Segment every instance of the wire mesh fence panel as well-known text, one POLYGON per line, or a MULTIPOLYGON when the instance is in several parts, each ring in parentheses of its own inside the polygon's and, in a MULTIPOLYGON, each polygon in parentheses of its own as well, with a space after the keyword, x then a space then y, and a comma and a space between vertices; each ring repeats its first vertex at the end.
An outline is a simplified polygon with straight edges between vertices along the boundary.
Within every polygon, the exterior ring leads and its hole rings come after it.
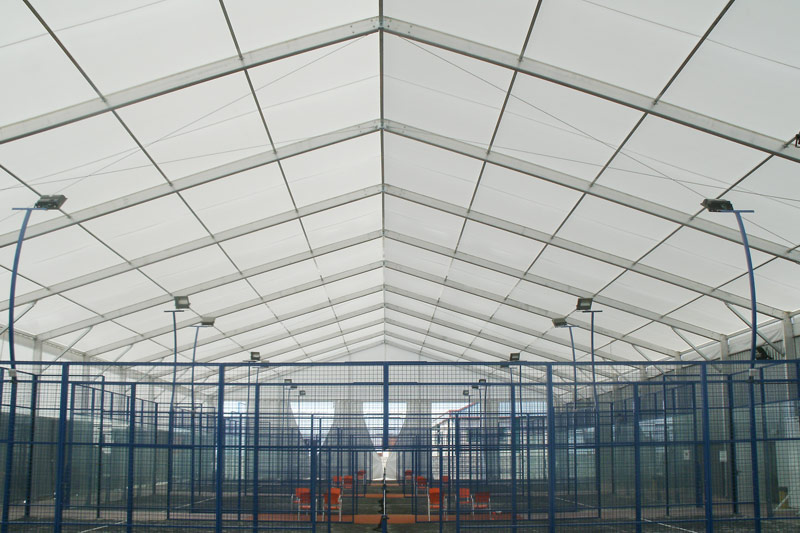
POLYGON ((178 530, 237 531, 308 530, 343 531, 377 527, 386 515, 394 528, 413 527, 421 531, 455 531, 483 528, 499 531, 711 531, 787 531, 800 526, 800 421, 798 417, 798 369, 795 361, 728 361, 711 363, 561 365, 525 363, 479 364, 395 363, 175 365, 18 364, 16 380, 6 368, 0 369, 0 464, 3 531, 87 531, 178 530))

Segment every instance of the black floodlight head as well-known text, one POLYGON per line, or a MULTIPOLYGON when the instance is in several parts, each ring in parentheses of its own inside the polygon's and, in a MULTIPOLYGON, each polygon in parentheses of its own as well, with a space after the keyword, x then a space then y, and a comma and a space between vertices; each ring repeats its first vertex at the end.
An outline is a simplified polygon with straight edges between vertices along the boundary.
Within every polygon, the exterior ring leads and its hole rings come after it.
POLYGON ((772 360, 773 358, 765 349, 763 346, 757 346, 755 352, 756 350, 756 359, 759 360, 772 360))
POLYGON ((306 395, 306 391, 302 390, 299 391, 299 396, 304 396, 306 395))
POLYGON ((189 309, 190 307, 189 296, 174 296, 174 304, 176 309, 189 309))
POLYGON ((65 202, 67 198, 63 195, 44 195, 35 203, 34 207, 38 209, 52 210, 53 209, 60 209, 65 202))
POLYGON ((559 328, 567 327, 568 323, 566 317, 561 317, 557 318, 554 318, 552 321, 554 327, 559 328))
POLYGON ((465 396, 469 396, 470 393, 468 389, 464 389, 466 390, 463 390, 462 395, 465 396))
POLYGON ((479 389, 479 385, 475 384, 471 386, 472 389, 477 390, 479 389))
POLYGON ((297 389, 297 385, 293 385, 295 384, 291 385, 290 386, 290 390, 292 390, 297 389))
POLYGON ((576 310, 582 311, 586 311, 590 310, 592 306, 593 300, 592 298, 578 298, 576 308, 576 310))
POLYGON ((285 384, 290 384, 292 383, 292 379, 290 378, 285 378, 284 381, 285 384))
POLYGON ((211 317, 201 317, 201 321, 200 326, 203 327, 213 327, 215 322, 215 318, 211 317))
POLYGON ((484 378, 480 378, 479 381, 479 383, 482 383, 484 384, 488 381, 484 378))
POLYGON ((705 208, 710 212, 716 212, 733 211, 733 207, 732 203, 728 200, 720 199, 704 199, 701 205, 705 208))
POLYGON ((514 352, 509 354, 509 361, 515 362, 520 360, 521 353, 519 352, 514 352))
POLYGON ((250 353, 250 361, 255 362, 260 362, 261 358, 260 352, 253 351, 251 352, 250 353))

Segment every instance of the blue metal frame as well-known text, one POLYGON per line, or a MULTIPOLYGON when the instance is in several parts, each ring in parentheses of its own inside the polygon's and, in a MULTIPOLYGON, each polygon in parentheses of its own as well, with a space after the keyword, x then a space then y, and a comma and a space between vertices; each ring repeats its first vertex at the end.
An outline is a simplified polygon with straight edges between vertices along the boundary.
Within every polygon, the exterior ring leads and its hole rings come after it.
MULTIPOLYGON (((651 380, 636 374, 610 383, 598 401, 604 415, 594 443, 589 441, 596 411, 587 402, 582 411, 569 404, 573 383, 557 379, 570 371, 569 365, 557 363, 515 363, 524 380, 522 385, 492 364, 423 365, 430 373, 430 382, 404 381, 402 373, 390 371, 410 366, 407 362, 370 364, 377 373, 366 381, 332 382, 324 373, 300 383, 315 398, 315 387, 371 387, 384 409, 370 445, 360 443, 342 427, 326 436, 322 415, 314 415, 310 441, 273 441, 270 430, 260 431, 275 413, 261 411, 264 397, 279 403, 281 382, 236 382, 245 375, 241 364, 203 365, 219 371, 217 384, 195 384, 217 394, 216 405, 191 417, 176 404, 176 434, 188 436, 188 427, 198 428, 198 439, 187 445, 187 438, 165 443, 164 416, 159 431, 158 405, 145 399, 151 387, 170 388, 170 383, 145 376, 135 383, 108 373, 98 381, 75 368, 103 370, 108 364, 56 363, 41 377, 23 371, 41 362, 19 362, 19 380, 8 380, 7 369, 0 368, 0 376, 13 387, 37 384, 42 394, 58 394, 58 438, 27 435, 28 406, 20 406, 17 448, 58 449, 55 503, 23 501, 28 462, 19 457, 3 481, 17 493, 6 501, 12 513, 5 509, 3 528, 12 531, 26 505, 33 505, 33 518, 52 508, 56 531, 76 524, 66 509, 127 513, 124 528, 132 531, 142 525, 138 498, 150 495, 151 457, 169 451, 186 458, 190 447, 201 455, 197 482, 200 492, 215 498, 213 504, 198 503, 193 523, 163 526, 188 529, 231 528, 228 516, 248 520, 248 530, 283 528, 260 518, 262 512, 279 513, 282 509, 258 499, 297 482, 310 485, 316 497, 330 489, 332 475, 356 471, 361 454, 384 445, 407 453, 418 471, 445 490, 441 475, 449 471, 456 498, 455 509, 439 509, 441 529, 449 516, 457 530, 494 527, 555 529, 559 526, 590 529, 595 523, 641 528, 658 512, 665 524, 677 526, 702 519, 708 532, 722 521, 748 521, 757 532, 763 523, 790 524, 785 514, 764 512, 760 504, 769 502, 770 491, 758 479, 775 480, 765 448, 773 443, 799 441, 790 435, 760 434, 757 413, 766 425, 769 402, 797 402, 798 361, 757 361, 757 374, 749 373, 750 361, 722 361, 710 363, 658 363, 665 371, 651 380), (475 381, 463 381, 449 370, 460 367, 492 377, 482 386, 493 402, 452 415, 455 436, 450 430, 433 439, 429 431, 413 432, 402 448, 389 439, 388 404, 406 387, 428 387, 435 395, 439 385, 460 391, 475 381), (632 500, 614 498, 605 482, 600 520, 586 516, 591 505, 559 503, 572 497, 573 485, 561 461, 573 450, 581 460, 581 478, 573 481, 591 483, 590 453, 597 448, 631 454, 633 465, 623 465, 617 487, 632 500), (751 445, 754 494, 740 503, 737 489, 727 497, 719 475, 728 475, 727 465, 716 465, 716 450, 751 445), (691 481, 683 483, 679 472, 692 472, 693 462, 665 467, 650 468, 651 450, 665 450, 665 466, 674 459, 671 451, 695 449, 699 467, 700 509, 695 510, 691 481), (464 518, 470 511, 457 498, 461 487, 476 491, 491 487, 493 508, 503 512, 464 518), (118 454, 128 457, 127 483, 107 489, 125 491, 128 498, 102 502, 106 482, 101 471, 112 472, 118 454), (127 422, 128 436, 104 440, 104 429, 88 440, 78 424, 88 416, 101 428, 127 422), (277 456, 291 455, 281 469, 303 456, 290 480, 272 481, 262 468, 277 456), (86 473, 99 481, 90 487, 75 467, 69 483, 69 458, 95 457, 99 452, 100 468, 86 473), (237 458, 253 454, 253 462, 241 459, 249 474, 241 481, 225 475, 225 461, 237 462, 237 458), (249 412, 225 415, 225 399, 242 398, 253 393, 249 412), (654 471, 666 472, 667 497, 652 501, 654 471), (731 410, 735 408, 740 426, 749 414, 750 432, 730 432, 731 410), (509 459, 498 478, 488 476, 501 454, 509 459), (688 421, 674 435, 667 430, 680 417, 688 421), (587 440, 569 442, 568 435, 578 428, 587 440), (529 381, 533 369, 544 372, 545 382, 529 381), (201 523, 200 515, 215 512, 214 525, 201 523), (426 457, 438 449, 438 468, 426 457), (75 495, 89 487, 96 499, 75 495), (780 401, 767 389, 771 387, 782 390, 780 401), (732 505, 744 514, 727 516, 732 505), (470 468, 469 455, 482 458, 470 468), (663 427, 663 436, 646 428, 663 427), (441 382, 436 380, 437 368, 444 372, 441 382), (491 516, 502 519, 496 525, 488 521, 491 516), (531 493, 542 495, 540 501, 531 500, 531 493), (542 402, 541 412, 530 403, 542 402), (613 385, 616 397, 607 394, 613 385)), ((18 396, 1 382, 2 412, 16 412, 16 400, 27 401, 28 389, 18 396)), ((188 487, 183 462, 176 460, 175 494, 188 487)), ((286 365, 295 369, 353 367, 365 365, 332 364, 328 365, 286 365)), ((317 497, 310 520, 292 527, 317 527, 317 497)), ((47 409, 36 409, 37 423, 47 427, 47 409)), ((163 502, 146 504, 163 513, 163 502)), ((330 528, 332 514, 326 509, 325 520, 330 528)))

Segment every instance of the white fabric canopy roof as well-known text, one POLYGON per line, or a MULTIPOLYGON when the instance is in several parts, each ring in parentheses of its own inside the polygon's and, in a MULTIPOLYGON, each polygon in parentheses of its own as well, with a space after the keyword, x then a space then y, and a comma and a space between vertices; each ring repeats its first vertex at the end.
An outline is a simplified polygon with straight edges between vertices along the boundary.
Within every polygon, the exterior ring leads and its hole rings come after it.
POLYGON ((552 318, 568 316, 580 361, 590 350, 589 316, 574 310, 577 296, 596 300, 596 356, 622 362, 720 356, 730 338, 748 330, 750 298, 741 240, 734 215, 704 211, 703 198, 723 198, 755 213, 745 215, 756 274, 759 323, 780 331, 800 309, 800 150, 793 141, 800 128, 800 64, 794 51, 800 4, 787 0, 635 2, 631 0, 449 1, 391 0, 264 2, 253 0, 127 0, 123 2, 27 0, 0 3, 0 263, 4 286, 8 288, 22 212, 45 193, 69 197, 61 211, 33 212, 20 261, 15 325, 20 343, 43 343, 49 352, 114 361, 157 361, 173 355, 172 297, 188 294, 192 309, 177 315, 179 361, 189 361, 199 317, 216 317, 215 327, 200 330, 197 361, 242 361, 250 350, 271 361, 337 360, 386 345, 430 359, 496 361, 520 350, 525 360, 572 360, 568 330, 553 328, 552 318))

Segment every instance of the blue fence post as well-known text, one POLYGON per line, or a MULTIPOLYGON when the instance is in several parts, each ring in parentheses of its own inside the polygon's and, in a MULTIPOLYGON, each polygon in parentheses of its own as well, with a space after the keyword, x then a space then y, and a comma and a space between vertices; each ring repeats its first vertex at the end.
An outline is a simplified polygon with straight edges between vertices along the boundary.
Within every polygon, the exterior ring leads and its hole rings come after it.
POLYGON ((669 427, 667 411, 668 407, 667 400, 668 397, 666 383, 666 374, 662 374, 663 412, 664 442, 664 479, 665 485, 664 489, 665 499, 665 513, 668 517, 670 513, 670 474, 669 470, 670 466, 669 459, 669 449, 668 445, 669 439, 669 427))
POLYGON ((310 472, 310 511, 311 515, 310 519, 312 532, 316 532, 317 519, 316 512, 317 514, 316 501, 317 497, 316 493, 317 463, 317 451, 314 438, 314 415, 311 413, 310 420, 310 436, 309 440, 310 462, 309 468, 310 472))
POLYGON ((67 422, 67 415, 69 384, 69 364, 62 365, 62 373, 60 387, 59 420, 58 429, 56 474, 55 487, 55 494, 54 525, 53 529, 54 533, 60 533, 62 530, 62 521, 64 502, 64 474, 66 467, 66 444, 67 422))
POLYGON ((547 432, 548 474, 548 532, 555 533, 556 529, 555 519, 556 503, 556 447, 555 440, 556 436, 555 425, 555 412, 553 388, 553 370, 552 365, 548 364, 546 368, 547 389, 546 393, 547 397, 547 432))
POLYGON ((733 374, 727 374, 727 397, 728 407, 729 427, 728 431, 730 442, 731 440, 729 461, 730 467, 732 508, 733 514, 737 515, 739 511, 737 456, 735 417, 735 411, 733 378, 733 374))
POLYGON ((388 450, 389 444, 389 367, 388 363, 383 363, 383 413, 382 450, 388 450))
POLYGON ((753 503, 754 532, 761 533, 761 513, 759 472, 758 455, 757 424, 755 406, 754 377, 751 373, 748 380, 749 409, 750 423, 750 438, 753 503))
POLYGON ((215 532, 222 533, 223 490, 225 461, 225 428, 224 405, 225 371, 225 367, 221 365, 218 368, 218 386, 216 450, 217 454, 215 482, 215 532))
MULTIPOLYGON (((456 523, 456 532, 460 532, 460 481, 461 467, 460 463, 461 455, 460 422, 459 413, 457 412, 455 417, 454 426, 455 436, 454 434, 455 444, 455 489, 456 515, 455 519, 456 523)), ((451 483, 453 481, 451 477, 451 483)))
POLYGON ((711 462, 710 441, 711 437, 710 430, 710 412, 707 373, 707 365, 703 364, 700 369, 701 373, 701 389, 703 409, 702 414, 703 440, 704 485, 705 491, 705 507, 706 529, 706 533, 713 533, 714 526, 713 517, 713 503, 711 462))
POLYGON ((130 384, 129 411, 128 444, 127 467, 127 487, 126 510, 126 532, 133 533, 133 516, 134 488, 135 478, 134 473, 135 429, 136 407, 136 383, 130 384))
POLYGON ((97 498, 96 518, 99 519, 101 515, 102 485, 103 450, 104 438, 104 419, 105 397, 105 376, 101 376, 100 401, 100 413, 98 443, 97 473, 97 477, 96 500, 97 498))
POLYGON ((640 448, 641 444, 640 435, 640 420, 641 400, 639 394, 639 383, 633 383, 633 425, 634 447, 635 501, 635 509, 636 533, 641 533, 642 529, 642 509, 641 486, 641 457, 640 448))
POLYGON ((254 399, 255 404, 253 418, 254 418, 253 427, 253 532, 258 533, 259 511, 259 467, 260 423, 260 388, 257 377, 255 386, 254 399))
POLYGON ((16 371, 9 372, 11 383, 9 402, 8 431, 6 441, 6 453, 4 474, 3 495, 2 525, 0 532, 4 533, 8 533, 9 529, 9 518, 11 494, 11 480, 13 472, 13 456, 15 435, 16 415, 17 393, 18 384, 17 382, 16 371))
POLYGON ((517 529, 517 457, 517 417, 516 408, 515 387, 512 380, 510 387, 510 426, 511 452, 510 456, 511 482, 511 528, 513 532, 517 529))
POLYGON ((36 412, 37 402, 38 376, 35 374, 31 376, 30 418, 30 427, 28 448, 27 467, 25 498, 24 502, 25 504, 24 517, 30 517, 32 493, 33 464, 34 446, 36 435, 35 429, 37 416, 36 412))

